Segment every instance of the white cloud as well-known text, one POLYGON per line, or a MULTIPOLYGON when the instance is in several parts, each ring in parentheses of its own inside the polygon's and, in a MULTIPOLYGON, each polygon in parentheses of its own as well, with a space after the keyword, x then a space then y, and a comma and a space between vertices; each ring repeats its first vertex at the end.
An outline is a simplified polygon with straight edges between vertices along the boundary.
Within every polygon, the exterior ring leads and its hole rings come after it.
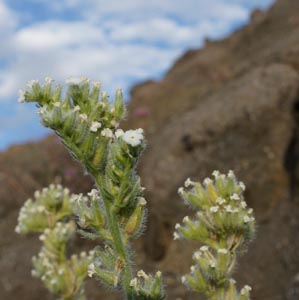
POLYGON ((86 0, 85 2, 74 0, 61 1, 27 0, 28 3, 45 5, 54 10, 77 9, 82 18, 78 21, 56 20, 52 19, 33 23, 17 28, 17 18, 18 12, 14 12, 10 9, 0 0, 0 32, 10 32, 5 37, 0 58, 11 56, 6 62, 6 66, 0 72, 0 100, 8 99, 16 95, 16 91, 28 80, 32 78, 41 78, 47 75, 51 75, 59 80, 72 75, 84 75, 103 80, 109 90, 122 83, 126 89, 134 80, 140 80, 150 77, 154 77, 167 69, 172 61, 187 48, 201 46, 203 39, 208 36, 213 37, 219 37, 228 32, 232 22, 244 20, 248 17, 249 11, 242 6, 241 0, 236 0, 229 2, 222 0, 187 0, 183 3, 178 0, 155 0, 149 1, 123 0, 121 4, 117 1, 106 1, 86 0))
POLYGON ((0 0, 0 35, 3 34, 5 34, 15 28, 17 21, 15 14, 6 6, 4 2, 0 0))
POLYGON ((23 28, 16 33, 14 39, 16 49, 21 49, 21 51, 28 51, 41 52, 64 47, 66 48, 70 47, 74 47, 80 44, 100 44, 100 42, 104 40, 104 36, 100 28, 83 21, 77 22, 48 21, 23 28))
MULTIPOLYGON (((30 79, 42 79, 49 75, 61 82, 70 76, 78 76, 83 75, 102 82, 105 89, 112 95, 117 87, 122 86, 126 91, 132 83, 161 75, 182 52, 191 47, 200 47, 205 37, 219 38, 230 32, 235 23, 245 22, 249 16, 250 8, 257 4, 263 7, 273 0, 234 0, 230 1, 222 0, 212 0, 208 1, 200 0, 153 0, 149 1, 127 0, 87 0, 83 1, 75 0, 25 0, 21 3, 26 4, 26 11, 14 10, 8 6, 13 2, 0 0, 0 36, 1 40, 0 55, 0 102, 7 105, 9 101, 17 101, 17 92, 30 79), (42 7, 48 14, 44 20, 36 20, 32 7, 42 7), (76 17, 68 19, 61 17, 69 11, 76 12, 76 17)), ((16 112, 17 117, 22 124, 30 123, 32 116, 27 110, 16 112)), ((3 130, 11 124, 7 118, 0 130, 0 149, 2 146, 3 130)))

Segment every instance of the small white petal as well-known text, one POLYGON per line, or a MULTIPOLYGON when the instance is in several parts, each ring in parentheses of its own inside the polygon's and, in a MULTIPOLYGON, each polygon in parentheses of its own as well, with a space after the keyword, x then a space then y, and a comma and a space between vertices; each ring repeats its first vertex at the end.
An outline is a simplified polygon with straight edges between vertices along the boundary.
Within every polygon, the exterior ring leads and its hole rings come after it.
POLYGON ((178 223, 175 224, 175 229, 177 230, 182 226, 178 223))
POLYGON ((200 251, 204 252, 209 250, 209 247, 205 245, 200 247, 200 251))
POLYGON ((228 252, 229 251, 225 248, 220 248, 220 250, 219 248, 217 252, 221 254, 227 254, 228 252))
POLYGON ((243 182, 239 182, 239 185, 242 190, 245 191, 246 187, 244 183, 243 182))
POLYGON ((115 133, 115 135, 118 139, 119 138, 124 135, 124 131, 121 129, 117 129, 115 133))
POLYGON ((213 181, 209 178, 205 178, 203 182, 205 186, 207 186, 213 183, 213 181))
POLYGON ((183 222, 186 223, 190 222, 190 218, 187 216, 186 216, 183 218, 183 222))
POLYGON ((107 128, 104 128, 101 133, 101 135, 108 138, 112 138, 113 137, 113 133, 111 129, 107 128))
POLYGON ((92 123, 90 127, 90 131, 95 132, 97 132, 98 129, 101 128, 102 124, 99 122, 95 122, 97 121, 93 122, 92 123))
POLYGON ((233 171, 231 170, 229 170, 228 174, 228 178, 235 178, 235 175, 233 171))
POLYGON ((174 232, 173 235, 173 239, 176 240, 180 239, 180 237, 178 233, 176 232, 174 232))
POLYGON ((147 203, 146 199, 143 197, 139 197, 139 203, 141 206, 145 206, 147 203))
POLYGON ((38 84, 38 80, 31 80, 27 83, 27 87, 31 88, 32 89, 35 84, 38 84))
POLYGON ((194 182, 189 178, 188 177, 184 184, 186 188, 190 186, 193 186, 195 182, 194 182))
POLYGON ((178 194, 183 194, 184 192, 184 188, 182 187, 181 186, 178 190, 178 194))
POLYGON ((19 91, 19 95, 18 102, 20 103, 24 103, 25 101, 25 94, 26 92, 25 91, 20 89, 19 91))
POLYGON ((145 278, 143 279, 148 279, 149 277, 143 270, 139 270, 137 273, 137 276, 140 277, 145 278))
POLYGON ((89 117, 85 114, 80 114, 79 117, 82 121, 86 121, 88 118, 89 117))
POLYGON ((212 213, 216 213, 219 209, 219 206, 214 206, 210 208, 210 212, 212 213))
POLYGON ((137 285, 138 283, 137 278, 135 278, 130 281, 130 286, 136 289, 137 289, 137 285))
POLYGON ((51 77, 47 76, 46 78, 45 76, 45 82, 46 84, 50 84, 54 81, 51 77))
POLYGON ((218 178, 220 174, 221 173, 217 170, 214 170, 212 173, 212 175, 216 178, 218 178))
POLYGON ((235 201, 240 200, 240 198, 238 194, 235 193, 231 196, 230 197, 231 200, 237 200, 235 201))
POLYGON ((80 106, 78 105, 76 105, 73 109, 74 112, 80 111, 80 106))
POLYGON ((78 77, 68 77, 70 78, 66 79, 65 83, 71 85, 77 85, 81 83, 82 81, 82 79, 78 77))

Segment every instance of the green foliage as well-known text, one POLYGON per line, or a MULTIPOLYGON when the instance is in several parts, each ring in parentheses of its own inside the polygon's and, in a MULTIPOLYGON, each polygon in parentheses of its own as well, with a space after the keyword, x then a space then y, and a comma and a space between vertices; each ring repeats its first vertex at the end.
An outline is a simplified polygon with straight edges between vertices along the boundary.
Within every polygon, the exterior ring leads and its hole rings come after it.
POLYGON ((77 195, 72 197, 72 208, 75 213, 80 235, 90 239, 97 240, 107 246, 102 249, 97 247, 92 262, 88 267, 88 275, 97 278, 108 287, 122 290, 127 300, 140 299, 155 300, 164 298, 160 271, 155 277, 149 275, 143 284, 134 284, 132 265, 132 259, 131 240, 137 238, 143 231, 146 215, 146 201, 143 197, 143 188, 140 183, 140 179, 136 172, 137 163, 145 145, 142 129, 124 131, 118 128, 119 124, 125 113, 121 90, 117 90, 114 101, 108 101, 107 92, 100 93, 100 84, 96 82, 92 84, 85 78, 67 80, 68 88, 64 96, 60 85, 53 87, 51 78, 46 78, 45 83, 41 85, 36 81, 30 81, 27 91, 21 91, 20 102, 36 102, 43 126, 52 128, 56 132, 68 149, 73 157, 80 161, 90 175, 94 178, 97 188, 86 195, 77 195))
POLYGON ((37 191, 33 200, 28 199, 20 212, 18 222, 16 229, 17 233, 24 233, 35 232, 42 233, 39 238, 42 241, 43 245, 37 257, 33 257, 33 266, 32 275, 41 279, 44 284, 58 299, 67 300, 81 300, 85 299, 84 292, 84 281, 87 276, 87 270, 92 258, 92 253, 88 255, 84 252, 81 253, 79 258, 76 254, 68 258, 67 251, 67 247, 70 240, 74 237, 76 230, 76 226, 73 217, 73 208, 74 195, 71 195, 68 189, 64 189, 59 185, 50 185, 49 188, 44 188, 41 192, 37 191))
MULTIPOLYGON (((101 92, 99 82, 90 83, 86 78, 72 78, 67 81, 68 87, 64 94, 60 85, 53 87, 53 80, 47 77, 43 85, 31 80, 26 91, 21 91, 19 102, 36 102, 42 125, 53 129, 74 158, 81 162, 87 173, 94 178, 96 188, 86 195, 70 195, 69 191, 59 186, 53 186, 35 194, 35 200, 28 200, 20 212, 19 223, 15 231, 22 233, 33 231, 43 233, 40 238, 43 243, 41 251, 33 261, 34 265, 33 274, 41 279, 51 292, 64 300, 84 299, 83 283, 87 275, 95 278, 110 289, 121 290, 126 300, 161 300, 165 298, 160 270, 155 275, 147 274, 141 269, 134 277, 131 242, 143 232, 147 214, 146 201, 143 196, 143 188, 136 172, 137 163, 145 147, 145 143, 142 129, 124 131, 118 128, 120 121, 126 116, 121 90, 117 90, 114 101, 109 100, 106 92, 101 92), (77 230, 83 237, 97 241, 99 245, 88 255, 84 254, 67 257, 66 250, 68 242, 75 233, 77 225, 77 230)), ((235 282, 231 277, 237 254, 254 235, 254 219, 243 198, 244 184, 237 181, 233 173, 229 172, 227 176, 214 171, 214 180, 206 179, 202 185, 188 179, 179 191, 185 202, 197 212, 194 218, 185 217, 182 225, 176 224, 175 239, 186 239, 199 241, 204 245, 192 255, 195 262, 190 273, 182 277, 183 283, 191 289, 202 293, 213 300, 249 300, 250 287, 245 286, 239 293, 236 289, 235 282)))
POLYGON ((58 221, 68 218, 72 215, 73 210, 72 206, 73 198, 70 194, 68 189, 64 189, 61 185, 56 185, 51 184, 48 188, 44 188, 41 192, 37 190, 34 195, 34 200, 30 199, 27 200, 22 208, 21 208, 18 220, 19 222, 16 228, 16 232, 20 233, 37 232, 43 232, 47 228, 53 228, 58 221))
POLYGON ((183 220, 183 225, 176 224, 176 231, 174 234, 174 239, 184 239, 200 241, 203 245, 199 250, 194 253, 193 258, 196 264, 191 267, 191 273, 182 277, 182 282, 191 289, 204 294, 211 299, 219 300, 244 299, 249 299, 250 286, 245 286, 239 294, 235 287, 235 282, 231 277, 237 255, 248 242, 253 239, 255 231, 255 220, 252 214, 252 209, 248 208, 243 195, 246 186, 240 181, 239 183, 231 170, 227 176, 216 171, 213 171, 214 181, 207 177, 202 185, 189 179, 185 183, 185 188, 180 188, 178 191, 186 203, 192 207, 196 212, 196 216, 192 219, 186 216, 183 220))

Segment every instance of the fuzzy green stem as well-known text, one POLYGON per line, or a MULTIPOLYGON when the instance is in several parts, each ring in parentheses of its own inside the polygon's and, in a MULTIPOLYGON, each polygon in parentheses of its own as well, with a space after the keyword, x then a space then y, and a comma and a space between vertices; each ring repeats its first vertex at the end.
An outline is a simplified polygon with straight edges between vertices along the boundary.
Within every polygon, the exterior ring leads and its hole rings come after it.
MULTIPOLYGON (((133 278, 132 274, 131 265, 129 257, 128 248, 125 244, 122 238, 119 226, 116 215, 113 212, 111 202, 103 197, 103 200, 105 208, 107 219, 108 224, 112 238, 114 243, 115 249, 123 264, 123 273, 124 279, 122 283, 124 292, 126 296, 126 300, 137 300, 132 292, 132 288, 130 287, 130 283, 133 278)), ((93 177, 96 178, 96 181, 98 187, 100 191, 101 189, 102 177, 99 175, 93 177)))

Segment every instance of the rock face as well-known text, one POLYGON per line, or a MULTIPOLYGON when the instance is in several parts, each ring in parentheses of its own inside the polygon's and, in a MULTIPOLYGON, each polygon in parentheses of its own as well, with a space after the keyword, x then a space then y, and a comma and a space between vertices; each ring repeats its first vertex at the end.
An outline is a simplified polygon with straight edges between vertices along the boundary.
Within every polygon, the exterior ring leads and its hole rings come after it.
MULTIPOLYGON (((280 0, 267 12, 254 11, 250 24, 221 41, 207 43, 206 48, 189 51, 179 59, 160 82, 149 81, 132 89, 132 100, 129 107, 129 118, 124 127, 145 127, 148 140, 148 147, 141 162, 140 169, 143 185, 147 187, 146 194, 150 207, 149 221, 146 236, 135 245, 138 252, 138 264, 147 271, 161 269, 165 275, 170 299, 191 297, 178 282, 179 276, 188 270, 191 263, 191 253, 200 245, 172 241, 173 226, 187 213, 191 214, 178 197, 177 190, 188 177, 201 181, 215 169, 225 172, 232 168, 240 180, 246 183, 246 198, 249 205, 254 208, 258 224, 257 237, 241 260, 236 273, 236 278, 241 285, 246 283, 253 286, 253 299, 274 300, 298 300, 299 254, 299 188, 299 125, 299 19, 298 14, 299 4, 297 0, 280 0)), ((17 211, 25 199, 31 196, 34 190, 48 184, 56 178, 75 192, 87 191, 92 185, 79 166, 69 158, 66 152, 54 137, 50 137, 42 142, 15 147, 0 155, 1 172, 0 177, 0 299, 13 300, 20 296, 25 300, 50 299, 37 280, 30 278, 30 257, 38 251, 39 244, 33 236, 19 238, 13 231, 16 223, 17 211)), ((89 291, 89 299, 118 299, 116 295, 108 295, 93 285, 89 291)))

